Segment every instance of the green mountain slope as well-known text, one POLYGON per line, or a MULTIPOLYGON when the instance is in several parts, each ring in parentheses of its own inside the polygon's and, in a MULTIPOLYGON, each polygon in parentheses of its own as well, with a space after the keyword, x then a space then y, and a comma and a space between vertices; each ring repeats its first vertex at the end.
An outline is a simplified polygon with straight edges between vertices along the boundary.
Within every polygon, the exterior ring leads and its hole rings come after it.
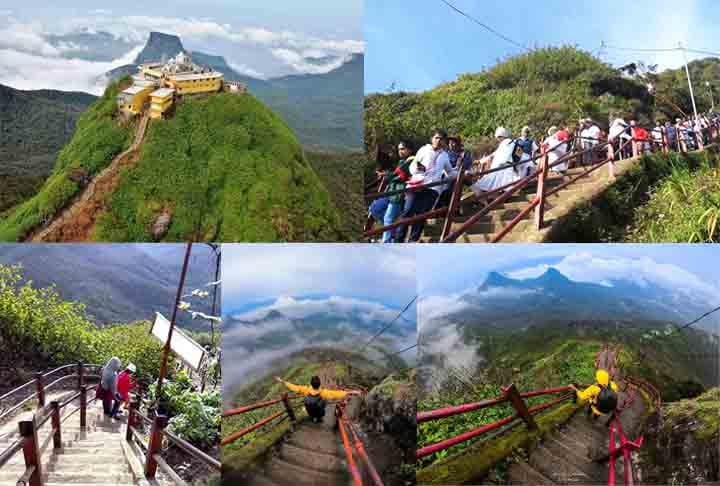
POLYGON ((339 218, 326 190, 305 159, 301 148, 290 130, 279 118, 251 95, 219 94, 202 100, 194 99, 183 101, 172 119, 151 123, 138 164, 124 175, 120 185, 110 199, 110 211, 99 220, 95 236, 98 240, 121 241, 151 241, 150 226, 161 211, 170 210, 173 219, 164 240, 215 239, 223 241, 282 241, 334 240, 338 238, 339 218))
POLYGON ((115 98, 118 92, 118 84, 114 83, 108 87, 104 95, 94 103, 80 116, 72 139, 60 151, 51 174, 39 190, 34 196, 7 213, 0 218, 0 241, 17 241, 34 227, 53 215, 61 208, 81 189, 79 184, 68 177, 75 171, 82 172, 92 177, 107 166, 114 157, 130 145, 130 127, 122 126, 115 121, 116 103, 115 98))
POLYGON ((463 136, 476 148, 490 148, 495 127, 502 125, 517 133, 525 125, 530 126, 534 136, 541 137, 551 125, 572 123, 581 117, 590 116, 606 128, 609 118, 617 116, 635 116, 642 122, 648 122, 651 109, 651 100, 643 83, 628 78, 591 55, 572 47, 539 49, 527 54, 510 58, 483 72, 462 75, 457 80, 420 93, 371 94, 365 98, 365 146, 372 150, 378 144, 387 149, 400 138, 407 138, 416 143, 425 143, 433 127, 440 126, 463 136))
POLYGON ((48 90, 24 91, 0 85, 0 188, 0 213, 27 198, 37 190, 52 169, 52 164, 61 148, 70 140, 79 116, 96 98, 89 94, 48 90))

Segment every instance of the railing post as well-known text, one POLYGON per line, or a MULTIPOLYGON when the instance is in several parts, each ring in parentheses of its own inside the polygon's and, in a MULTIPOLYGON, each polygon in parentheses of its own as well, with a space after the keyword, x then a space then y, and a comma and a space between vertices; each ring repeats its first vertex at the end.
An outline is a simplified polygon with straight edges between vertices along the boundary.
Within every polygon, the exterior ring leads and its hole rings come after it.
POLYGON ((295 421, 296 419, 294 411, 290 405, 288 398, 288 392, 284 392, 281 397, 287 413, 291 421, 295 421))
POLYGON ((539 202, 535 209, 535 225, 537 230, 543 229, 544 223, 545 197, 545 182, 548 172, 548 154, 544 153, 543 157, 541 158, 537 188, 536 198, 539 202))
POLYGON ((661 127, 662 143, 662 150, 664 153, 668 153, 669 149, 669 145, 667 136, 667 132, 665 127, 661 127))
POLYGON ((84 384, 84 365, 82 361, 79 361, 77 365, 78 367, 78 389, 82 388, 84 384))
POLYGON ((459 167, 458 172, 453 189, 452 195, 442 231, 440 241, 444 240, 446 236, 450 233, 452 226, 454 215, 459 205, 463 187, 464 181, 465 170, 461 160, 458 160, 459 167))
POLYGON ((639 141, 634 138, 633 138, 631 143, 632 145, 632 156, 633 158, 637 158, 639 154, 639 141))
POLYGON ((80 427, 84 429, 86 426, 87 404, 87 385, 81 385, 80 390, 80 427))
POLYGON ((23 421, 19 422, 19 430, 20 434, 23 438, 23 453, 26 468, 34 467, 34 470, 29 479, 28 486, 42 486, 42 470, 40 460, 39 447, 36 428, 34 419, 30 421, 23 421))
POLYGON ((611 141, 608 145, 608 161, 609 159, 608 168, 608 174, 610 180, 615 180, 615 175, 614 166, 615 156, 614 147, 611 141))
POLYGON ((128 418, 126 430, 126 441, 132 441, 132 430, 136 425, 137 416, 136 413, 140 405, 138 400, 132 400, 130 404, 128 412, 128 418))
POLYGON ((35 378, 37 390, 38 400, 38 408, 45 407, 45 394, 43 382, 43 378, 42 373, 35 373, 35 378))
POLYGON ((51 421, 53 436, 53 446, 56 450, 62 447, 61 425, 60 416, 60 406, 58 401, 52 401, 50 405, 51 407, 51 421))
POLYGON ((158 464, 157 463, 153 456, 161 450, 163 431, 167 424, 168 420, 167 416, 159 415, 155 417, 153 422, 146 455, 145 470, 145 477, 148 479, 154 479, 156 474, 158 464))
POLYGON ((519 415, 525 422, 529 430, 534 430, 538 428, 524 401, 520 395, 514 383, 508 387, 503 391, 519 415))

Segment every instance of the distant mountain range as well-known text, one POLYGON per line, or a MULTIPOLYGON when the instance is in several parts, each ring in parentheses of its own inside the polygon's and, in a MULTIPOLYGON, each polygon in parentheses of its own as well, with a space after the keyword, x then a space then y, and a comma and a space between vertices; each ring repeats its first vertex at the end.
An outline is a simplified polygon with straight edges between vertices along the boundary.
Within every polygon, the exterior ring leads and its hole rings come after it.
MULTIPOLYGON (((362 54, 352 55, 338 68, 324 74, 314 74, 294 75, 264 80, 241 74, 228 65, 224 57, 186 49, 178 36, 155 32, 151 32, 147 42, 132 64, 121 66, 106 73, 103 83, 137 72, 139 64, 171 58, 182 52, 188 53, 197 64, 210 67, 224 74, 226 80, 243 82, 247 85, 250 92, 282 116, 295 132, 303 145, 320 148, 347 149, 360 149, 363 142, 363 104, 364 58, 362 54)), ((316 64, 324 62, 328 58, 309 58, 309 62, 316 64)))
MULTIPOLYGON (((690 297, 680 289, 674 289, 659 285, 641 284, 628 278, 618 278, 601 284, 573 281, 556 269, 552 267, 536 278, 516 279, 497 272, 490 272, 482 284, 460 295, 451 310, 436 318, 465 325, 494 326, 499 328, 518 329, 541 321, 600 320, 604 321, 619 320, 656 321, 668 323, 681 324, 707 311, 712 303, 690 297)), ((699 328, 718 334, 718 319, 711 317, 697 324, 699 328)))
MULTIPOLYGON (((88 315, 98 325, 133 322, 139 320, 153 320, 155 310, 170 318, 179 280, 185 248, 184 245, 115 245, 51 244, 45 245, 11 244, 0 246, 0 264, 22 264, 25 280, 31 280, 36 287, 55 286, 62 299, 85 303, 88 315)), ((193 249, 187 279, 186 289, 187 293, 210 282, 214 276, 214 257, 206 245, 195 245, 193 249)), ((188 313, 181 313, 179 322, 182 327, 197 330, 209 331, 209 324, 205 321, 192 321, 188 313)), ((190 301, 194 308, 210 314, 211 300, 185 299, 190 301)))
POLYGON ((27 172, 29 166, 33 172, 47 173, 51 170, 57 151, 65 145, 72 135, 78 117, 97 97, 85 93, 48 90, 24 91, 0 85, 0 175, 13 175, 27 172))
MULTIPOLYGON (((374 334, 382 329, 396 316, 398 311, 375 302, 331 296, 319 298, 282 297, 271 304, 243 314, 224 313, 223 345, 238 363, 234 368, 238 376, 255 372, 262 369, 270 363, 308 348, 317 347, 330 347, 334 349, 343 349, 361 353, 371 359, 380 359, 387 353, 391 353, 416 342, 416 322, 399 319, 366 349, 364 345, 374 334)), ((413 357, 412 353, 406 353, 402 357, 408 361, 413 357)))

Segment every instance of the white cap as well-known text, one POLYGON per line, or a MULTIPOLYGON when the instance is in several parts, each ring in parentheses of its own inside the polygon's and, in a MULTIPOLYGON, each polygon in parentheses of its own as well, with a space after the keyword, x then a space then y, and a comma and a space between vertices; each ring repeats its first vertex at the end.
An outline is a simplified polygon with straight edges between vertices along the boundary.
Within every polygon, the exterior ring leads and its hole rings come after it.
POLYGON ((133 363, 129 363, 126 368, 128 370, 133 373, 136 373, 137 370, 135 365, 133 363))
POLYGON ((495 136, 496 138, 500 137, 505 138, 509 138, 510 136, 509 130, 508 130, 502 126, 497 128, 495 132, 495 136))

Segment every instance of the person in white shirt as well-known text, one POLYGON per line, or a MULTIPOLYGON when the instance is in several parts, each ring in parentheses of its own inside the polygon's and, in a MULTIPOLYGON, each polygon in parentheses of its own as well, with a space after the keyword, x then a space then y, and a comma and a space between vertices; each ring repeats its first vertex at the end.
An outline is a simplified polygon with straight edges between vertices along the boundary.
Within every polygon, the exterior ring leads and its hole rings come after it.
MULTIPOLYGON (((601 129, 591 118, 587 118, 586 123, 588 127, 586 130, 586 138, 588 141, 588 147, 592 149, 599 144, 601 133, 601 129)), ((590 164, 594 163, 594 152, 591 152, 588 159, 590 164)))
POLYGON ((521 161, 526 161, 526 164, 521 164, 516 167, 509 164, 513 164, 513 153, 516 148, 516 143, 511 137, 510 131, 503 127, 498 127, 495 133, 495 137, 499 144, 495 152, 482 160, 484 166, 490 161, 490 169, 496 169, 508 165, 504 170, 500 170, 481 176, 471 187, 476 196, 480 196, 483 192, 490 192, 519 180, 522 176, 523 168, 527 169, 527 164, 530 164, 528 155, 523 153, 521 161))
MULTIPOLYGON (((409 168, 414 177, 413 169, 421 172, 420 168, 425 167, 423 185, 439 182, 446 178, 450 181, 457 176, 457 171, 451 164, 446 150, 447 140, 447 133, 442 129, 435 130, 431 139, 431 143, 424 146, 416 153, 415 160, 409 168)), ((404 210, 399 219, 407 218, 425 213, 434 209, 440 199, 441 194, 447 189, 448 183, 424 188, 414 192, 412 204, 404 210)), ((417 242, 421 238, 425 223, 425 219, 416 223, 412 224, 409 242, 417 242)), ((407 233, 408 225, 401 225, 396 232, 396 242, 404 242, 407 233)))
MULTIPOLYGON (((608 141, 614 145, 616 152, 632 138, 629 132, 629 125, 621 118, 616 118, 610 126, 608 137, 608 141)), ((622 158, 629 158, 631 152, 631 148, 628 143, 623 150, 622 158)))
POLYGON ((553 166, 560 158, 567 154, 567 143, 564 143, 557 137, 558 131, 557 127, 553 126, 548 129, 548 135, 543 144, 548 155, 548 163, 551 167, 550 170, 559 173, 563 173, 568 170, 568 160, 565 161, 553 166))
POLYGON ((651 135, 654 142, 653 145, 654 145, 653 149, 657 151, 662 150, 663 146, 663 133, 664 129, 662 123, 659 121, 657 121, 656 125, 651 131, 651 135))

